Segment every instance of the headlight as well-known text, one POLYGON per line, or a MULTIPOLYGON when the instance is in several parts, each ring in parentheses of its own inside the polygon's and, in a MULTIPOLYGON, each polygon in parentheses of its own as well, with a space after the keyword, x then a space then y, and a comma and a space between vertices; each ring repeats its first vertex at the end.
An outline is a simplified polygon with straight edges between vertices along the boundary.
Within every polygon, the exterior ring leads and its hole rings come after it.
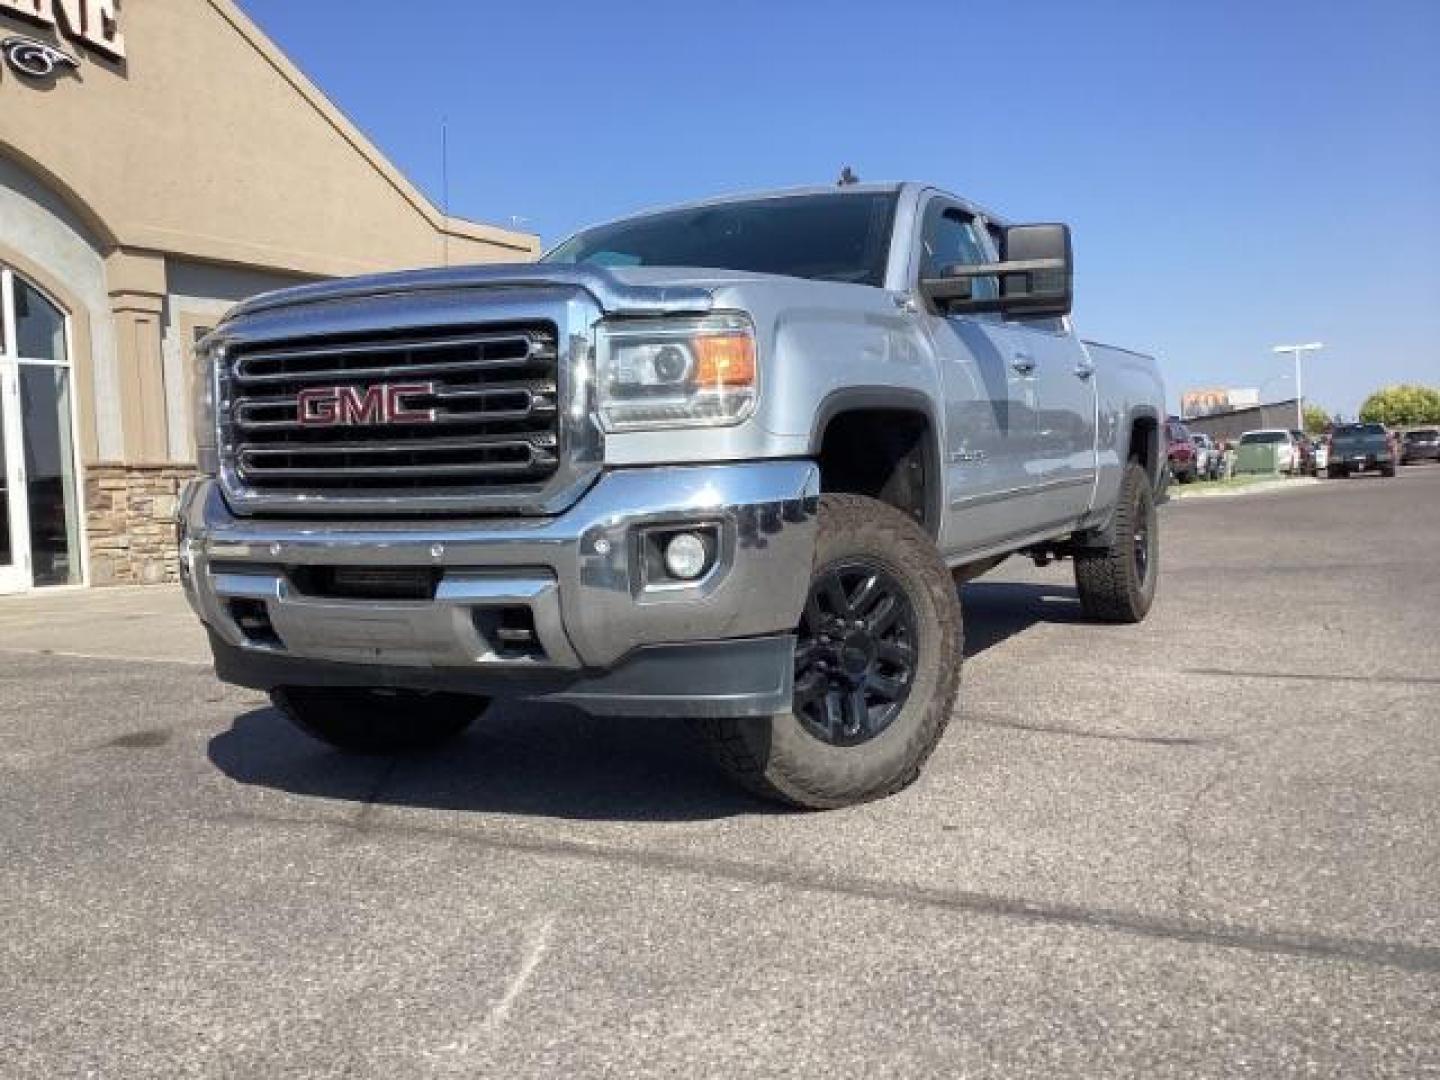
POLYGON ((603 428, 613 432, 688 426, 726 426, 740 423, 754 412, 757 389, 757 359, 753 326, 745 315, 731 313, 696 319, 673 319, 602 324, 599 332, 597 365, 597 404, 603 428))
POLYGON ((203 474, 213 476, 218 473, 217 426, 218 367, 224 356, 223 346, 216 346, 203 341, 195 348, 192 361, 194 406, 193 421, 198 470, 203 474))

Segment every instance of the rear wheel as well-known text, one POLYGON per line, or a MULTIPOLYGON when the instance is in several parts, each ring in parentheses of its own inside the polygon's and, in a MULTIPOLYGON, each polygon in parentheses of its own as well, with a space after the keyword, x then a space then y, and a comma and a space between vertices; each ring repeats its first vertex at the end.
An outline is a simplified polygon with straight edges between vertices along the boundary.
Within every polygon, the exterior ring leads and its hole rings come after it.
POLYGON ((808 809, 826 809, 860 803, 898 791, 914 780, 943 733, 958 694, 962 654, 961 612, 955 584, 930 537, 910 517, 885 504, 861 496, 834 494, 821 497, 816 555, 806 605, 797 630, 793 709, 769 717, 699 720, 695 726, 720 766, 736 781, 764 797, 808 809))
POLYGON ((488 706, 488 699, 453 694, 357 688, 283 687, 271 692, 271 701, 300 729, 315 738, 344 751, 369 754, 386 754, 420 750, 438 745, 462 733, 488 706))
POLYGON ((1134 623, 1144 619, 1153 601, 1158 576, 1159 550, 1155 506, 1149 476, 1137 462, 1131 461, 1125 469, 1115 515, 1113 540, 1109 547, 1078 551, 1074 559, 1077 590, 1083 611, 1089 617, 1109 622, 1134 623))

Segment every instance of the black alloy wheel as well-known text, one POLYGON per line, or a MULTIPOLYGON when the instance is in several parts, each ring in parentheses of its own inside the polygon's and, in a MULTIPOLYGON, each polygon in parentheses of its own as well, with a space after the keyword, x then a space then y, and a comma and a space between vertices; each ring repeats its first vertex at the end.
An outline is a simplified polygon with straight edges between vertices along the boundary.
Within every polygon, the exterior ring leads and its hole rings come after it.
POLYGON ((794 712, 808 732, 833 746, 855 746, 873 739, 887 728, 904 707, 915 675, 917 631, 914 605, 895 576, 876 563, 866 560, 847 560, 825 567, 815 576, 798 631, 795 661, 794 712))
POLYGON ((1148 586, 1151 564, 1151 535, 1152 521, 1150 515, 1142 513, 1136 516, 1133 526, 1133 553, 1137 584, 1142 591, 1148 586))
POLYGON ((1159 572, 1159 536, 1151 477, 1138 460, 1131 460, 1123 473, 1110 542, 1102 547, 1083 546, 1075 552, 1074 562, 1076 586, 1083 612, 1089 617, 1109 622, 1138 623, 1147 615, 1155 594, 1159 572))
POLYGON ((912 516, 893 506, 850 493, 825 493, 819 501, 814 562, 797 622, 794 690, 790 708, 770 715, 697 720, 695 727, 726 774, 755 793, 799 808, 826 809, 852 805, 899 791, 915 779, 945 730, 957 702, 963 654, 963 619, 955 582, 932 538, 912 516))

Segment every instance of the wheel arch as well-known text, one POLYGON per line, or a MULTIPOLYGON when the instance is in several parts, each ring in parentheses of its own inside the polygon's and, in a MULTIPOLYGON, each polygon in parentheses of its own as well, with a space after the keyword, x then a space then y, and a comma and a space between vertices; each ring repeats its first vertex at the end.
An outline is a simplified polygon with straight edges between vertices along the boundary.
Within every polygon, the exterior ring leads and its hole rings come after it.
POLYGON ((852 386, 832 391, 819 403, 809 439, 810 454, 821 464, 822 491, 842 491, 873 496, 912 514, 933 538, 939 535, 943 511, 944 479, 941 429, 932 397, 915 388, 891 386, 852 386), (873 456, 849 454, 839 438, 860 421, 868 421, 867 435, 875 435, 879 453, 873 456), (890 496, 895 490, 896 468, 914 469, 917 465, 920 473, 920 490, 903 501, 890 496))
POLYGON ((1148 405, 1133 408, 1127 418, 1125 428, 1125 443, 1119 456, 1122 465, 1132 459, 1139 461, 1153 483, 1158 483, 1165 458, 1162 439, 1164 420, 1153 407, 1148 405))

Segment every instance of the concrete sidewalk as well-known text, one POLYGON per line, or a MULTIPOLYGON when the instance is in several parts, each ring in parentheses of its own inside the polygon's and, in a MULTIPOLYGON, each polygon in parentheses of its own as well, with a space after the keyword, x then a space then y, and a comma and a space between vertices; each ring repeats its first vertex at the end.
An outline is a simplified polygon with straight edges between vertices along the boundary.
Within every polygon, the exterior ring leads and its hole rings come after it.
POLYGON ((203 630, 186 603, 179 586, 134 586, 83 590, 41 591, 13 597, 0 597, 0 664, 6 654, 20 653, 209 665, 210 658, 203 630))

